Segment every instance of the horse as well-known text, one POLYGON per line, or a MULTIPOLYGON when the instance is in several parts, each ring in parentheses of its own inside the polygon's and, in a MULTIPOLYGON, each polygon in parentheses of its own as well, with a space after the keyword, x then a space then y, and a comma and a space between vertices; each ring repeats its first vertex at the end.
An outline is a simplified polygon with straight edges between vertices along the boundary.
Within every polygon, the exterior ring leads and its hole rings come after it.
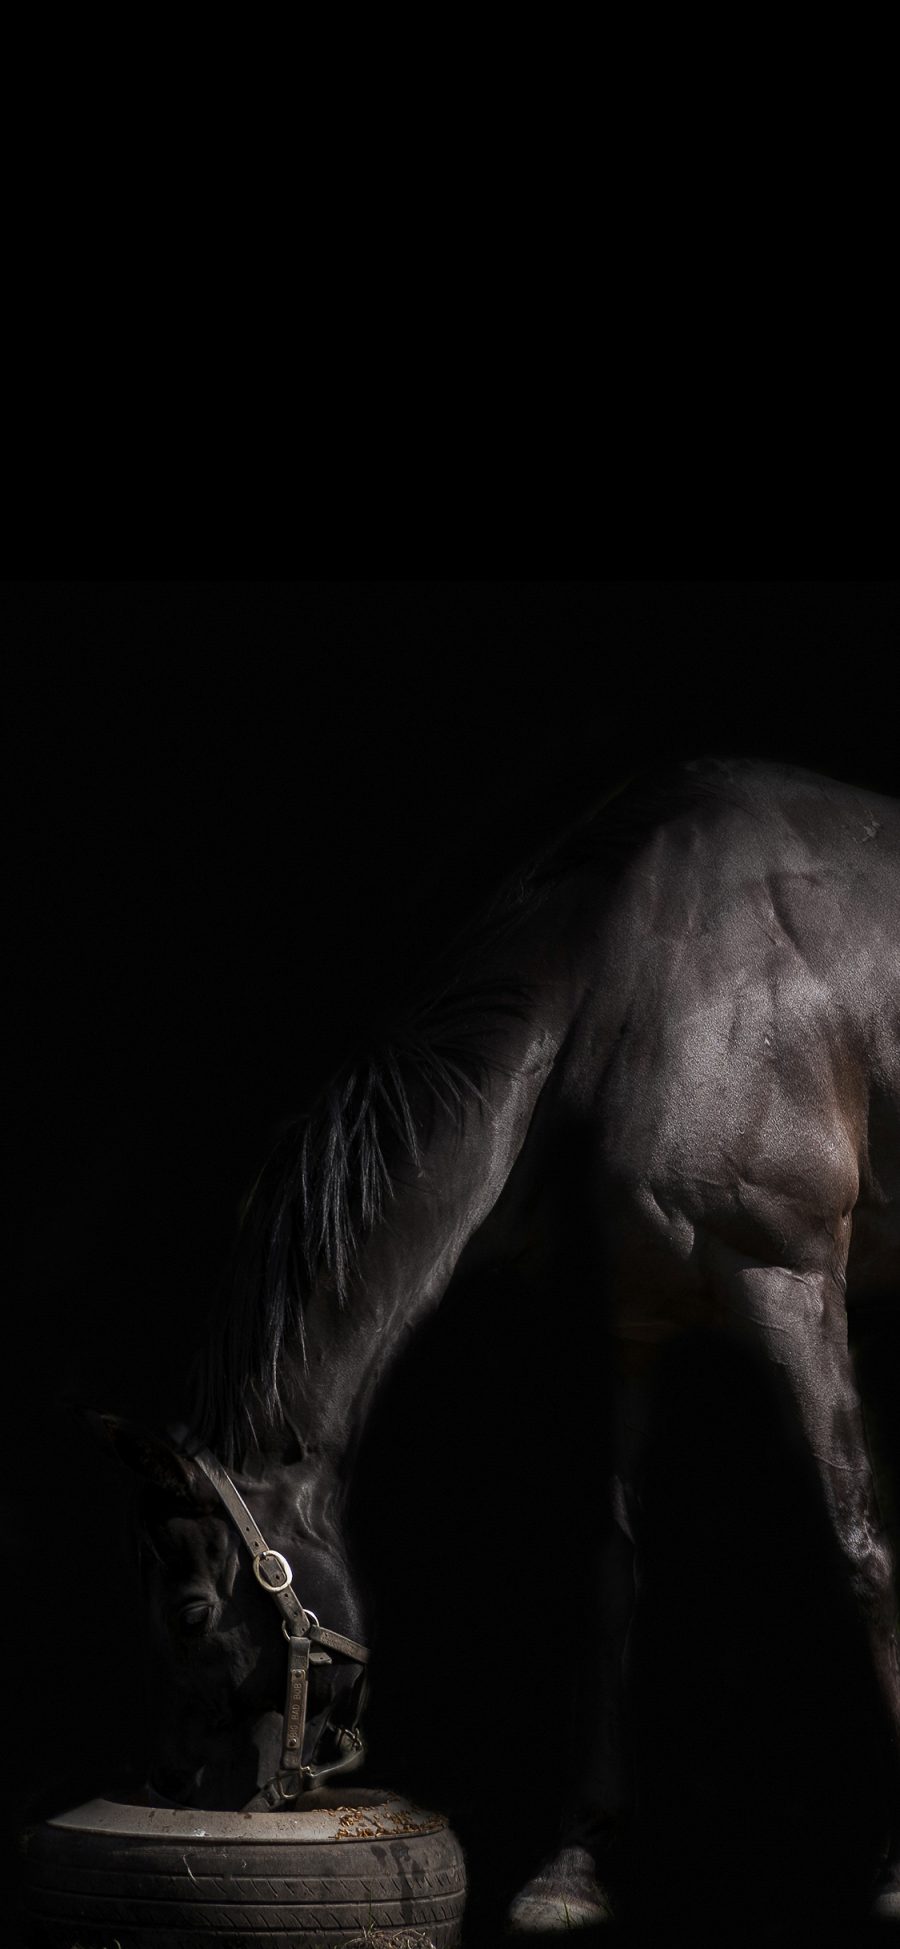
POLYGON ((687 760, 626 782, 514 877, 447 956, 436 977, 380 1044, 351 1055, 314 1103, 282 1129, 244 1205, 231 1284, 210 1330, 194 1422, 180 1437, 149 1435, 110 1415, 98 1425, 141 1482, 143 1601, 155 1680, 153 1792, 196 1805, 238 1807, 321 1784, 360 1751, 360 1698, 369 1624, 345 1517, 374 1413, 404 1352, 461 1287, 507 1280, 571 1336, 573 1370, 590 1321, 602 1418, 594 1523, 577 1545, 600 1594, 589 1724, 563 1801, 564 1818, 512 1895, 506 1923, 514 1933, 603 1923, 614 1910, 613 1852, 633 1800, 627 1673, 641 1539, 641 1500, 660 1371, 678 1349, 727 1344, 757 1363, 806 1466, 868 1660, 883 1740, 890 1844, 900 1843, 900 1694, 891 1560, 847 1321, 896 1294, 900 1269, 900 805, 871 792, 780 763, 728 757, 687 760), (305 1648, 282 1723, 286 1641, 305 1648), (301 1710, 304 1732, 286 1772, 285 1724, 301 1710))

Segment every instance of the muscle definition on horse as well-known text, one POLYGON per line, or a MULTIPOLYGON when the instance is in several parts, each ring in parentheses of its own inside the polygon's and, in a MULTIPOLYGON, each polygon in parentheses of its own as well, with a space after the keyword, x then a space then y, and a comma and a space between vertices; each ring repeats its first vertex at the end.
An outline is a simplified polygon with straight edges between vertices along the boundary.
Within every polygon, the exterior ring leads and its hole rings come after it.
POLYGON ((409 1334, 474 1267, 495 1266, 554 1295, 555 1308, 599 1308, 610 1417, 612 1541, 604 1543, 600 1710, 588 1763, 572 1786, 570 1831, 553 1838, 511 1907, 513 1927, 600 1919, 607 1908, 601 1843, 630 1797, 621 1668, 633 1600, 637 1502, 656 1366, 679 1337, 709 1328, 771 1366, 805 1446, 875 1674, 891 1768, 900 1772, 900 1697, 890 1550, 883 1530, 848 1343, 848 1309, 896 1290, 900 1268, 900 804, 801 770, 743 760, 701 760, 628 784, 513 881, 457 947, 432 991, 380 1049, 347 1063, 310 1110, 282 1132, 244 1207, 233 1287, 210 1340, 195 1427, 182 1448, 107 1419, 107 1433, 144 1481, 145 1593, 156 1663, 159 1743, 152 1778, 159 1792, 202 1805, 243 1806, 269 1777, 282 1734, 286 1646, 269 1596, 196 1450, 206 1450, 230 1471, 267 1547, 289 1561, 299 1602, 346 1650, 318 1648, 303 1741, 308 1762, 346 1722, 360 1668, 345 1651, 369 1632, 341 1524, 367 1415, 409 1334))

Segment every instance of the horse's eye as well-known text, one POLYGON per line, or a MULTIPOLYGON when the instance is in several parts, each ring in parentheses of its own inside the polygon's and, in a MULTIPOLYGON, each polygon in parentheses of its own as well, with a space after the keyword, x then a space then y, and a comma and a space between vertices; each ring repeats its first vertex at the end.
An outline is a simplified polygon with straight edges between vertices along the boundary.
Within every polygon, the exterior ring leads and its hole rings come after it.
POLYGON ((198 1635, 206 1623, 210 1613, 211 1606, 203 1601, 195 1601, 184 1606, 178 1615, 177 1621, 179 1630, 182 1634, 189 1636, 198 1635))

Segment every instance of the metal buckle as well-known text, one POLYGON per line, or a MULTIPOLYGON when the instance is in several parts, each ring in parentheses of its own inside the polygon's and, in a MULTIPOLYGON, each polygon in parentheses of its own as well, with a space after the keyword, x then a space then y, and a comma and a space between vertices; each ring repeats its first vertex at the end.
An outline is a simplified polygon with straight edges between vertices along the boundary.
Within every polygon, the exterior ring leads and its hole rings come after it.
POLYGON ((262 1588, 271 1594, 279 1594, 290 1587, 292 1580, 292 1569, 286 1558, 277 1551, 267 1548, 254 1557, 253 1564, 254 1573, 262 1588), (270 1559, 280 1566, 284 1574, 283 1582, 273 1583, 261 1574, 261 1565, 265 1559, 270 1559))
MULTIPOLYGON (((311 1623, 317 1630, 319 1627, 319 1620, 316 1614, 306 1607, 302 1607, 306 1620, 307 1628, 311 1623)), ((283 1617, 281 1626, 284 1637, 288 1642, 296 1634, 291 1628, 287 1619, 283 1617)), ((308 1628, 299 1635, 308 1635, 308 1628)), ((330 1663, 330 1659, 325 1660, 330 1663)))

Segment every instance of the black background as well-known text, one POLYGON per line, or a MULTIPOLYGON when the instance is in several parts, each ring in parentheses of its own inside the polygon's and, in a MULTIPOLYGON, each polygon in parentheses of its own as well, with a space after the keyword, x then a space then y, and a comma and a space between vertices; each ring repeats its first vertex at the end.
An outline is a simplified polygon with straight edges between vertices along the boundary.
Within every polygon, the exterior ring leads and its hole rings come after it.
POLYGON ((15 1814, 101 1788, 129 1754, 140 1686, 125 1647, 132 1607, 122 1485, 64 1404, 71 1399, 161 1422, 180 1412, 187 1364, 227 1257, 239 1200, 277 1118, 302 1103, 498 877, 590 798, 654 755, 715 749, 785 757, 900 795, 900 763, 893 698, 900 630, 900 582, 489 582, 279 582, 7 584, 3 596, 3 676, 10 736, 6 768, 11 987, 7 1016, 17 1081, 6 1111, 12 1273, 8 1290, 4 1549, 11 1578, 5 1613, 16 1732, 7 1766, 15 1814))

